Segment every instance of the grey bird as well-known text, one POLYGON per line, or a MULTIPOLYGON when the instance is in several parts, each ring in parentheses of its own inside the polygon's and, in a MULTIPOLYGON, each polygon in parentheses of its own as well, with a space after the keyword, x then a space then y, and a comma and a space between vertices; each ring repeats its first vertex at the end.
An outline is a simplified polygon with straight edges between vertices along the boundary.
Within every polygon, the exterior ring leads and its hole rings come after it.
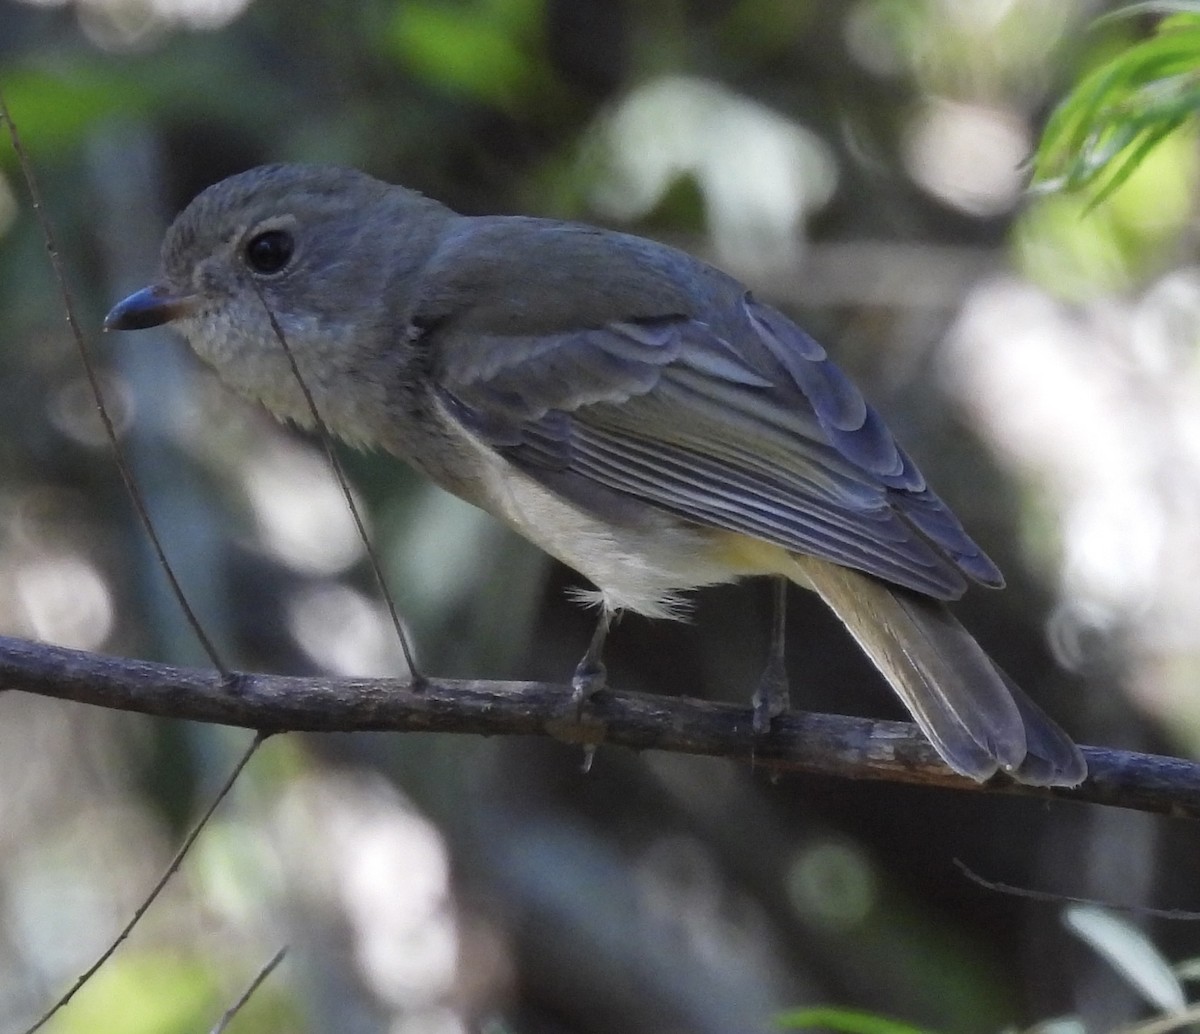
POLYGON ((733 278, 681 251, 638 237, 560 221, 510 216, 465 217, 418 193, 345 168, 276 164, 253 169, 208 187, 178 216, 165 237, 158 280, 118 304, 105 320, 106 329, 136 329, 170 323, 230 387, 298 425, 312 425, 311 412, 267 312, 273 313, 327 427, 350 444, 387 449, 453 493, 484 509, 592 581, 580 598, 601 608, 597 631, 573 678, 577 702, 604 686, 602 651, 611 615, 626 609, 660 619, 684 616, 687 590, 759 574, 777 577, 777 609, 771 657, 755 698, 754 727, 762 733, 788 704, 781 642, 786 581, 814 590, 838 615, 952 770, 982 782, 999 772, 1031 785, 1075 785, 1087 775, 1080 749, 990 659, 945 607, 973 582, 1000 587, 1001 574, 926 481, 876 413, 815 340, 733 278))

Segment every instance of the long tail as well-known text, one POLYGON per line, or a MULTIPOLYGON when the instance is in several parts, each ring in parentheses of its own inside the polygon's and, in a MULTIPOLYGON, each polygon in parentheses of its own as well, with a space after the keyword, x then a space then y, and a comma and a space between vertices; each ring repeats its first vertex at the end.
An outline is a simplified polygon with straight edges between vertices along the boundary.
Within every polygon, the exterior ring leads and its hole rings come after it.
POLYGON ((982 782, 1001 770, 1020 782, 1038 786, 1077 785, 1087 776, 1086 762, 1075 743, 995 664, 941 602, 887 584, 858 572, 809 557, 793 556, 799 569, 796 581, 815 590, 839 617, 900 697, 947 764, 960 773, 982 782))

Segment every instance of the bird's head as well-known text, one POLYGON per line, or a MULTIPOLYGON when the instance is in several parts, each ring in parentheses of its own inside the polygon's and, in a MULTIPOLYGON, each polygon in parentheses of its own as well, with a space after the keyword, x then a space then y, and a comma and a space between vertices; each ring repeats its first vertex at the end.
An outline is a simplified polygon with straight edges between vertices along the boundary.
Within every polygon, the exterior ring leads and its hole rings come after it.
POLYGON ((118 303, 104 319, 105 330, 136 330, 170 324, 231 387, 262 402, 278 414, 305 423, 311 423, 275 326, 280 330, 315 395, 325 394, 363 351, 385 346, 395 332, 397 299, 403 296, 403 281, 411 266, 405 255, 424 252, 450 212, 432 200, 350 169, 324 166, 276 165, 255 168, 212 185, 197 196, 172 223, 163 242, 159 274, 154 282, 118 303))

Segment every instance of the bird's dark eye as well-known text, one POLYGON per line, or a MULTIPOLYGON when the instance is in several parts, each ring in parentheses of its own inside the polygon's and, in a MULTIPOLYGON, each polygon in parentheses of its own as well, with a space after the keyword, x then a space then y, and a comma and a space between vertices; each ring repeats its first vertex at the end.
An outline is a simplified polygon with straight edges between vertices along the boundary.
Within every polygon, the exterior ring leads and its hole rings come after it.
POLYGON ((243 247, 245 259, 250 268, 261 274, 274 274, 284 269, 291 258, 294 250, 294 241, 292 235, 284 230, 276 229, 262 232, 249 239, 243 247))

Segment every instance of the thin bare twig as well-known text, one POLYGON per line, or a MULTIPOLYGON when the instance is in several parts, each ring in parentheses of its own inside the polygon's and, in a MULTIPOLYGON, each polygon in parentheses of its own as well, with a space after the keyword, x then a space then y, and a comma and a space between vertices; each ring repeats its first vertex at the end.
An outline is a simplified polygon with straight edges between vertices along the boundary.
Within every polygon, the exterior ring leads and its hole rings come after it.
POLYGON ((288 950, 285 946, 280 948, 259 972, 255 978, 239 998, 222 1016, 219 1022, 212 1029, 210 1034, 223 1034, 232 1020, 245 1005, 265 980, 282 961, 286 955, 288 950))
MULTIPOLYGON (((58 999, 48 1011, 31 1026, 23 1034, 34 1034, 61 1010, 114 953, 129 935, 175 873, 195 841, 205 827, 218 806, 225 798, 245 767, 269 734, 258 732, 250 745, 237 762, 227 779, 178 849, 171 861, 126 925, 93 964, 82 973, 68 991, 58 999)), ((222 675, 220 682, 227 685, 226 678, 222 675)))
POLYGON ((101 384, 77 318, 64 267, 57 246, 52 224, 44 206, 37 180, 2 91, 0 89, 0 121, 4 122, 31 200, 32 206, 45 240, 46 248, 62 299, 67 321, 82 361, 97 409, 124 485, 172 592, 193 632, 213 666, 225 676, 228 670, 192 608, 168 560, 142 495, 127 461, 105 403, 101 384))
POLYGON ((250 281, 267 314, 271 327, 285 354, 292 372, 301 390, 326 453, 356 527, 358 535, 365 548, 374 577, 386 606, 412 679, 419 684, 425 680, 417 668, 407 635, 402 626, 393 597, 386 582, 380 562, 350 489, 344 469, 334 447, 332 436, 317 407, 315 400, 302 375, 293 352, 277 319, 257 283, 250 281))
MULTIPOLYGON (((125 456, 106 406, 98 375, 79 323, 51 221, 45 209, 36 177, 2 90, 0 90, 0 120, 4 121, 44 239, 46 248, 63 303, 67 321, 81 359, 99 415, 127 493, 173 594, 197 640, 223 680, 229 680, 230 673, 190 604, 167 557, 143 497, 125 456)), ((166 870, 117 937, 75 983, 25 1034, 33 1034, 61 1009, 111 956, 129 935, 170 879, 216 808, 228 793, 235 780, 265 737, 260 733, 235 767, 233 772, 181 846, 166 870)))
POLYGON ((1058 905, 1067 904, 1090 905, 1112 911, 1136 915, 1142 917, 1182 921, 1200 921, 1200 912, 1177 909, 1165 909, 1139 905, 1125 905, 1089 898, 1021 887, 987 879, 974 871, 957 857, 952 861, 968 880, 989 891, 1030 900, 1058 905))
MULTIPOLYGON (((53 226, 43 202, 37 179, 2 90, 0 90, 0 119, 5 123, 44 241, 63 304, 67 322, 84 368, 104 430, 125 488, 173 595, 194 635, 223 681, 228 684, 231 674, 193 609, 168 559, 142 494, 121 445, 107 408, 99 378, 77 317, 64 266, 56 242, 53 226)), ((265 738, 265 734, 259 733, 226 782, 178 850, 167 869, 117 937, 65 994, 26 1033, 33 1034, 70 1001, 126 939, 173 875, 217 807, 225 797, 250 758, 265 738)))

